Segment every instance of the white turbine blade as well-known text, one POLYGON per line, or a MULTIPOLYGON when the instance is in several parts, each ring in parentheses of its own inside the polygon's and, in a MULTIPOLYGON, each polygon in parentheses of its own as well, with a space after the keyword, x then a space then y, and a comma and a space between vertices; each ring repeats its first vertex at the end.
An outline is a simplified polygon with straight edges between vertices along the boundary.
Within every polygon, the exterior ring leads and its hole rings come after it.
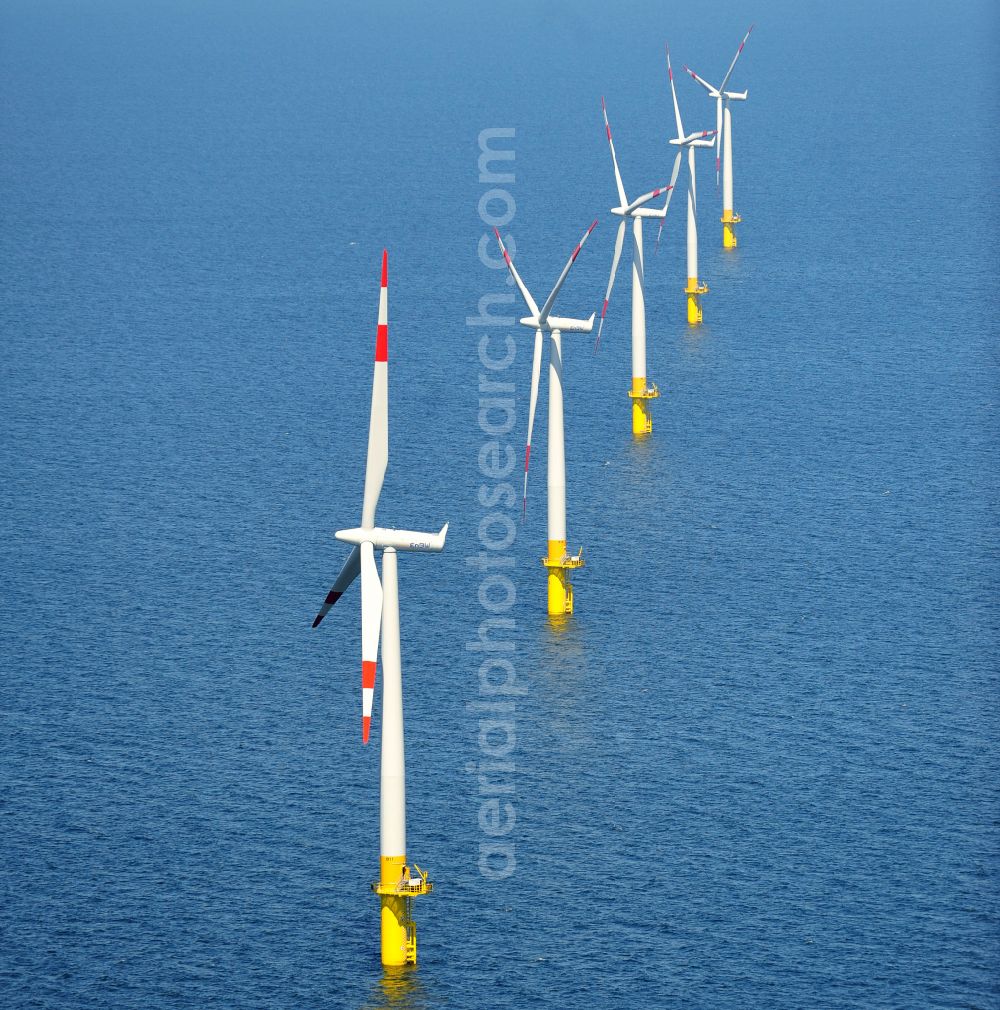
POLYGON ((723 123, 723 98, 721 92, 717 102, 716 152, 716 166, 717 190, 720 185, 721 144, 723 123))
POLYGON ((670 185, 667 191, 667 198, 662 212, 663 216, 658 230, 656 242, 655 251, 658 251, 661 236, 669 203, 676 185, 676 181, 679 173, 683 149, 679 149, 676 155, 671 177, 670 185))
POLYGON ((367 743, 369 739, 383 603, 383 592, 374 558, 374 547, 369 541, 360 545, 360 563, 362 602, 362 694, 363 706, 362 729, 362 742, 367 743))
POLYGON ((599 222, 595 219, 583 236, 572 253, 555 285, 550 293, 539 314, 540 321, 544 322, 547 318, 555 299, 580 251, 589 236, 599 222))
POLYGON ((684 138, 684 133, 681 116, 678 103, 670 58, 669 46, 666 46, 666 56, 668 68, 668 75, 671 89, 677 129, 677 135, 678 139, 684 138))
POLYGON ((719 89, 720 94, 725 90, 732 72, 755 25, 752 24, 743 38, 719 89))
POLYGON ((645 194, 634 201, 626 207, 626 212, 630 213, 641 207, 653 199, 667 192, 670 187, 666 186, 661 186, 650 192, 645 194))
POLYGON ((384 480, 388 459, 388 383, 387 272, 387 250, 383 254, 370 419, 368 449, 361 526, 366 527, 374 526, 376 508, 384 480))
POLYGON ((358 576, 360 569, 360 549, 355 545, 343 566, 334 584, 328 593, 322 606, 313 622, 312 627, 317 627, 335 603, 358 576))
POLYGON ((602 111, 606 128, 606 133, 612 155, 615 178, 621 206, 625 206, 627 202, 627 198, 625 192, 617 160, 607 113, 605 100, 602 95, 602 111))
POLYGON ((514 266, 511 258, 503 243, 497 228, 494 230, 500 246, 504 259, 513 278, 529 310, 534 316, 538 317, 538 307, 519 275, 514 266))
POLYGON ((608 284, 602 310, 594 351, 596 353, 599 347, 603 325, 621 256, 623 248, 627 219, 623 218, 619 225, 616 237, 614 252, 608 284))
POLYGON ((707 90, 710 94, 714 94, 716 90, 706 81, 698 75, 690 68, 684 64, 683 70, 687 72, 694 80, 707 90))
POLYGON ((535 332, 529 406, 529 410, 524 467, 524 480, 522 521, 526 515, 526 506, 528 475, 534 418, 539 388, 543 337, 543 331, 539 328, 535 332))

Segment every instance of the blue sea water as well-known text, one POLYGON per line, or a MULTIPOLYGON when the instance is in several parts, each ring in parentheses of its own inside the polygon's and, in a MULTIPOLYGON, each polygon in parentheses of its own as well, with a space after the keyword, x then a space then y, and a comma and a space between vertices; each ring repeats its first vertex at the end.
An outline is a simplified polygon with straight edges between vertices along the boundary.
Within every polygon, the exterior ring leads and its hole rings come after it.
MULTIPOLYGON (((0 13, 1 358, 0 363, 0 1005, 13 1008, 362 1007, 994 1008, 1000 1006, 1000 761, 998 750, 997 13, 992 3, 758 4, 395 5, 8 0, 0 13), (480 873, 479 658, 468 649, 480 625, 480 497, 477 328, 466 325, 482 295, 511 289, 479 260, 479 131, 513 127, 516 259, 527 282, 543 296, 587 223, 601 219, 558 301, 564 315, 599 309, 612 249, 614 188, 598 105, 605 94, 627 189, 637 194, 667 180, 673 129, 662 47, 710 78, 721 75, 750 19, 758 22, 733 81, 751 97, 733 112, 740 250, 723 254, 710 155, 698 167, 706 325, 690 331, 684 320, 683 200, 672 204, 662 248, 647 261, 650 377, 663 389, 649 441, 629 436, 628 274, 622 270, 598 356, 589 337, 565 336, 569 539, 586 550, 572 622, 556 628, 544 616, 544 385, 527 517, 512 546, 514 664, 520 680, 512 758, 514 874, 497 882, 480 873), (361 748, 357 588, 315 632, 308 625, 347 552, 330 534, 359 520, 380 250, 390 251, 391 460, 378 517, 387 524, 452 531, 442 556, 400 558, 411 857, 430 870, 437 890, 418 902, 418 970, 384 975, 377 953, 378 744, 361 748)), ((531 334, 517 337, 515 455, 524 441, 531 334)), ((714 127, 713 106, 689 79, 678 82, 686 125, 714 127)))

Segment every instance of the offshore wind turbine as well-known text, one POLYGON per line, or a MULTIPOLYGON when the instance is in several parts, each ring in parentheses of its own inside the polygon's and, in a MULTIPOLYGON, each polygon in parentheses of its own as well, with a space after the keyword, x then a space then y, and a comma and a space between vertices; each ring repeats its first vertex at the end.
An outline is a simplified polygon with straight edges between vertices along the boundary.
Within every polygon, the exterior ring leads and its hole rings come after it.
POLYGON ((720 146, 722 156, 723 226, 723 246, 727 249, 734 249, 738 245, 734 225, 743 220, 733 210, 732 136, 730 102, 747 100, 748 91, 740 93, 725 90, 737 62, 754 27, 752 24, 744 37, 722 82, 717 89, 685 65, 683 69, 708 92, 710 98, 715 99, 717 112, 716 161, 717 185, 720 167, 720 146))
POLYGON ((670 144, 681 148, 676 155, 672 177, 675 182, 684 149, 687 149, 689 183, 688 187, 687 238, 687 284, 685 291, 687 298, 687 322, 693 325, 701 323, 703 318, 701 297, 708 292, 708 285, 698 280, 697 200, 696 188, 695 148, 714 147, 714 141, 707 139, 714 135, 715 131, 702 131, 686 134, 683 127, 671 65, 669 47, 666 47, 666 56, 678 137, 670 140, 670 144))
POLYGON ((627 222, 632 221, 632 383, 628 394, 632 402, 632 430, 634 435, 644 435, 652 432, 652 420, 648 402, 660 395, 656 384, 647 382, 646 355, 646 324, 644 283, 643 218, 665 218, 673 185, 657 188, 630 202, 627 198, 615 152, 605 101, 602 96, 602 109, 612 161, 619 202, 619 206, 611 208, 611 213, 620 217, 610 275, 603 304, 595 348, 600 343, 601 333, 622 252, 627 222), (662 209, 652 209, 645 206, 649 201, 667 192, 667 201, 662 209))
POLYGON ((549 615, 564 615, 573 613, 573 589, 569 574, 572 570, 583 567, 582 549, 575 555, 567 555, 566 522, 566 485, 561 332, 592 333, 595 313, 585 320, 551 315, 553 304, 582 247, 597 224, 595 219, 577 244, 552 290, 540 309, 519 275, 497 229, 494 229, 506 264, 530 313, 519 320, 520 324, 535 329, 535 335, 524 473, 524 501, 526 506, 527 484, 534 416, 539 386, 543 336, 548 331, 550 338, 547 456, 547 555, 541 562, 547 570, 547 599, 549 615))
POLYGON ((375 527, 375 514, 388 462, 388 386, 387 253, 383 251, 369 434, 361 523, 360 527, 335 532, 336 539, 352 545, 351 553, 312 624, 315 629, 359 574, 361 578, 362 742, 367 744, 369 737, 380 637, 382 648, 383 692, 380 787, 380 876, 371 889, 381 897, 381 955, 384 966, 416 964, 416 929, 412 917, 412 899, 433 890, 428 877, 414 864, 415 875, 407 865, 406 842, 404 737, 397 556, 397 551, 440 552, 444 547, 448 523, 437 534, 375 527), (382 577, 380 581, 374 552, 382 552, 382 577))

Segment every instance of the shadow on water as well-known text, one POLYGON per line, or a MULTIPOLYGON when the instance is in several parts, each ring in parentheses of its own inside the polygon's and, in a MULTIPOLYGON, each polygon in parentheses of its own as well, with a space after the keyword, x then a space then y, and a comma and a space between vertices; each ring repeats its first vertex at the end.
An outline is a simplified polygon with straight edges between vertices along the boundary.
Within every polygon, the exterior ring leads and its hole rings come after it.
POLYGON ((415 967, 411 966, 383 967, 383 975, 372 987, 371 993, 361 1005, 360 1010, 427 1010, 431 1005, 428 992, 415 967))

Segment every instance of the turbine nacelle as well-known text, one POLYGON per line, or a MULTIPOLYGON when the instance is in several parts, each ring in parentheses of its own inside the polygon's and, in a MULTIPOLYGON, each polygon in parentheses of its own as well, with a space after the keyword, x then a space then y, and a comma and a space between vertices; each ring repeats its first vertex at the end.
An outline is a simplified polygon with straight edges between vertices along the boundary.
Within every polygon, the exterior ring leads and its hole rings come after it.
POLYGON ((551 316, 546 320, 545 328, 549 330, 558 330, 562 332, 571 332, 588 333, 592 331, 594 322, 596 317, 596 313, 592 313, 590 317, 585 320, 563 317, 551 316))
POLYGON ((377 551, 391 548, 398 551, 417 552, 441 552, 444 547, 449 523, 446 523, 437 534, 407 530, 373 527, 361 527, 336 531, 334 535, 340 541, 357 546, 369 542, 377 551))
POLYGON ((576 332, 587 333, 591 332, 597 314, 593 312, 590 318, 585 320, 554 316, 550 316, 542 322, 536 317, 524 317, 519 320, 520 324, 535 329, 549 332, 556 330, 563 332, 576 332))
POLYGON ((670 145, 681 147, 711 147, 715 146, 715 141, 710 139, 703 139, 714 137, 718 131, 710 130, 689 134, 681 138, 673 138, 669 140, 670 145))
POLYGON ((596 316, 596 313, 592 313, 588 319, 584 320, 562 317, 549 317, 548 326, 551 329, 558 329, 563 332, 571 332, 588 333, 592 332, 593 327, 596 316))

